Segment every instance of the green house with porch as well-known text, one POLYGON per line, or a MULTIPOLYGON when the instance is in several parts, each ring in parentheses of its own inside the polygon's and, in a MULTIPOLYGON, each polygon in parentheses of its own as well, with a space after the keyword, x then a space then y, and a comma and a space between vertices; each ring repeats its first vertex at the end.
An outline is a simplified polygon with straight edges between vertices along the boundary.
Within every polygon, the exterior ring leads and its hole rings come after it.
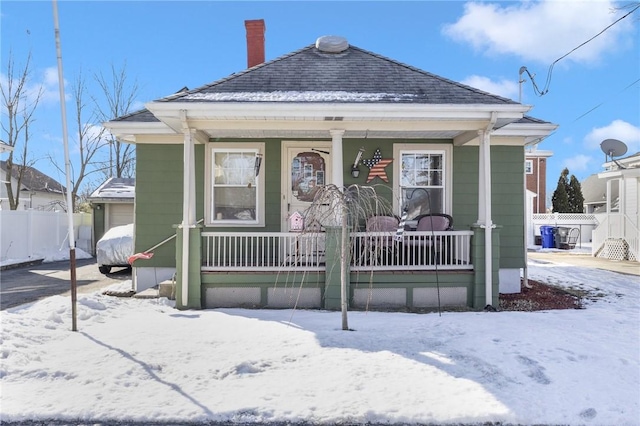
POLYGON ((497 307, 500 287, 510 281, 520 281, 520 269, 525 266, 525 148, 547 137, 557 125, 526 115, 532 107, 452 81, 349 44, 344 37, 322 36, 313 44, 270 61, 264 60, 264 21, 247 21, 248 68, 218 81, 147 103, 144 110, 114 119, 104 124, 122 142, 136 144, 135 252, 153 251, 154 257, 133 262, 133 283, 138 292, 173 277, 176 283, 176 308, 183 309, 230 307, 339 309, 345 296, 351 309, 421 310, 444 306, 478 309, 497 307), (372 230, 349 218, 353 204, 323 199, 328 187, 348 201, 354 192, 370 202, 374 194, 388 209, 368 209, 366 214, 396 217, 397 229, 372 230), (454 223, 445 229, 422 230, 416 225, 421 217, 449 216, 454 223), (325 213, 321 221, 311 214, 314 209, 325 213))

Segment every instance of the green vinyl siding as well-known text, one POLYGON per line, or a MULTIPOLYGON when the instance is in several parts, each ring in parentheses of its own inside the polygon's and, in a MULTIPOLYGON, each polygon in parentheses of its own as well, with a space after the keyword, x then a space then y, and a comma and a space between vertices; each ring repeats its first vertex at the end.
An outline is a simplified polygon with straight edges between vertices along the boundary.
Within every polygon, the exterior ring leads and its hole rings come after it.
POLYGON ((493 222, 502 227, 500 234, 500 268, 524 268, 524 210, 525 206, 524 191, 524 148, 516 146, 494 146, 491 150, 492 173, 491 177, 493 190, 492 201, 492 210, 493 222))
MULTIPOLYGON (((183 145, 153 145, 137 144, 135 223, 136 230, 135 247, 135 252, 145 251, 176 233, 176 226, 182 221, 183 191, 183 145)), ((204 167, 204 149, 203 145, 196 145, 195 150, 196 174, 196 192, 197 196, 196 211, 197 221, 203 217, 203 183, 202 178, 204 167)), ((175 238, 154 250, 154 258, 145 261, 144 266, 175 266, 176 253, 175 248, 175 238)))
MULTIPOLYGON (((136 227, 135 252, 147 250, 176 232, 175 226, 181 222, 183 195, 183 145, 153 145, 139 144, 137 148, 136 193, 135 215, 136 227)), ((493 196, 492 216, 494 224, 502 226, 500 268, 519 268, 524 266, 524 195, 523 172, 524 162, 523 147, 495 146, 491 148, 493 196)), ((477 221, 478 209, 478 146, 473 146, 453 147, 452 213, 455 229, 467 230, 477 221)), ((205 228, 204 231, 275 232, 280 231, 281 219, 281 194, 282 172, 287 168, 281 165, 281 139, 244 139, 243 142, 259 141, 265 143, 265 157, 260 173, 265 173, 265 227, 236 228, 228 227, 205 228)), ((350 170, 358 150, 363 145, 366 150, 362 158, 371 158, 375 149, 380 149, 383 158, 393 158, 393 143, 446 143, 451 141, 435 140, 394 140, 344 139, 343 144, 344 183, 347 187, 351 184, 373 185, 381 196, 392 202, 393 164, 387 167, 388 184, 378 178, 367 184, 368 168, 361 164, 359 178, 351 177, 350 170)), ((199 221, 204 215, 205 145, 195 145, 196 176, 196 216, 199 221)), ((155 257, 145 262, 145 266, 175 266, 175 241, 173 240, 155 250, 155 257)), ((216 142, 233 142, 238 140, 218 140, 216 142)))
POLYGON ((280 232, 281 228, 281 201, 282 173, 286 168, 280 165, 281 161, 281 140, 268 139, 266 140, 254 140, 257 142, 265 142, 265 160, 262 165, 260 173, 265 173, 265 228, 244 228, 240 232, 254 232, 258 231, 271 232, 280 232))
MULTIPOLYGON (((176 226, 181 223, 183 211, 183 145, 157 145, 137 144, 135 224, 136 228, 135 253, 145 251, 176 233, 176 226)), ((280 230, 280 216, 281 168, 273 166, 280 163, 280 140, 259 141, 266 142, 265 151, 266 160, 259 173, 265 173, 267 184, 265 190, 265 227, 238 228, 228 227, 208 228, 204 230, 251 232, 258 230, 269 232, 276 232, 280 230)), ((205 145, 195 145, 196 185, 196 220, 204 218, 205 155, 205 145)), ((145 261, 145 266, 175 266, 175 238, 154 250, 154 258, 145 261)))
MULTIPOLYGON (((524 148, 515 146, 493 146, 491 150, 492 207, 492 220, 494 224, 502 227, 500 234, 500 268, 522 268, 524 264, 524 148)), ((467 147, 458 147, 454 148, 453 206, 454 228, 460 230, 465 230, 478 220, 478 160, 479 156, 477 145, 467 147)))
POLYGON ((476 222, 478 218, 478 147, 454 147, 453 154, 453 201, 452 205, 453 227, 457 230, 469 230, 472 224, 476 222))

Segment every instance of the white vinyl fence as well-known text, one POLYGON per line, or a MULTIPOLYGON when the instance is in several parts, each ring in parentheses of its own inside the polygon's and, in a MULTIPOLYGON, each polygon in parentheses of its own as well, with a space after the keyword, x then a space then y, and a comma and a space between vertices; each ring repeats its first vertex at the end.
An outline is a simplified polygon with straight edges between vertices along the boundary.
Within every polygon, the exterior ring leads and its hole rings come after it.
MULTIPOLYGON (((22 211, 0 210, 0 261, 15 260, 46 259, 62 253, 69 254, 69 244, 67 236, 68 230, 68 213, 31 210, 22 211)), ((74 218, 74 232, 77 249, 81 249, 87 253, 93 254, 93 244, 92 215, 88 213, 75 213, 74 218)))
POLYGON ((577 243, 590 243, 592 238, 592 231, 597 227, 599 222, 594 214, 574 213, 549 213, 545 214, 533 214, 532 219, 534 236, 540 236, 541 234, 540 227, 544 225, 558 227, 578 228, 580 232, 580 237, 577 243))

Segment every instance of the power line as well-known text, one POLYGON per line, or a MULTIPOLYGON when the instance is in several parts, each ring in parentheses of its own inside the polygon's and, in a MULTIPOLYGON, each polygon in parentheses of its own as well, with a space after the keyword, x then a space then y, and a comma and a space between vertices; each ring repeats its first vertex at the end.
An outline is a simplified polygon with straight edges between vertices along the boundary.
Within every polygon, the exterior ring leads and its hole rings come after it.
MULTIPOLYGON (((597 105, 587 111, 572 121, 575 122, 587 115, 601 106, 607 102, 606 100, 601 102, 597 105)), ((633 82, 621 90, 615 95, 617 95, 623 92, 640 82, 640 79, 638 79, 633 82)))
POLYGON ((524 65, 520 70, 520 76, 524 72, 526 72, 530 79, 533 85, 535 91, 538 96, 542 96, 548 93, 550 85, 552 75, 555 64, 569 55, 575 51, 593 40, 602 34, 613 26, 633 13, 640 8, 640 4, 638 4, 626 14, 610 24, 602 30, 597 34, 592 37, 571 50, 562 56, 557 59, 550 65, 547 76, 544 89, 540 91, 535 82, 533 76, 524 65))

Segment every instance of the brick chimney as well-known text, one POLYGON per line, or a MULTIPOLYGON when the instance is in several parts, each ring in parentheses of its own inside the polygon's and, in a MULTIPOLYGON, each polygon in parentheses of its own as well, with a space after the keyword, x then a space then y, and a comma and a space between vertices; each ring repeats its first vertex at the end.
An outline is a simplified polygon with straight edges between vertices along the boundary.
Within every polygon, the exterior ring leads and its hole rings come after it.
POLYGON ((247 41, 247 59, 248 69, 264 62, 265 60, 265 36, 264 36, 266 29, 263 18, 258 20, 245 20, 245 24, 247 41))

